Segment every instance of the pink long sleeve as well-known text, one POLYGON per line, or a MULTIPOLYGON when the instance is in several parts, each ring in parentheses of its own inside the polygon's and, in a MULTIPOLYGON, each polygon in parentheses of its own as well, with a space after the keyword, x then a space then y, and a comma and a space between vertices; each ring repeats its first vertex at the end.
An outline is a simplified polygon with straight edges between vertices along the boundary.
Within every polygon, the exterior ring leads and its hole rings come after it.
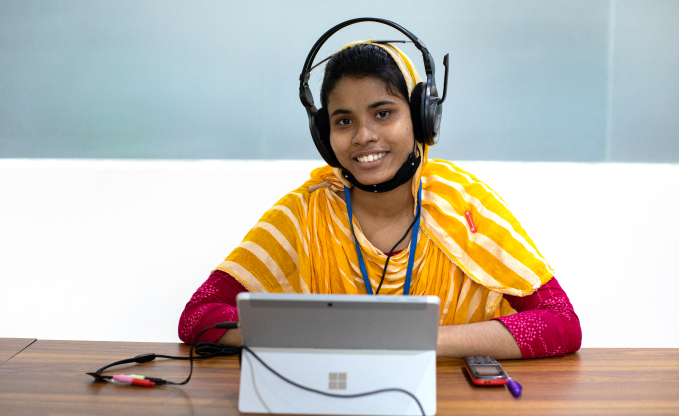
MULTIPOLYGON (((528 297, 503 296, 518 313, 513 315, 498 318, 510 331, 520 347, 523 358, 529 358, 560 355, 576 351, 580 348, 581 340, 580 323, 566 294, 559 285, 557 279, 553 278, 528 297)), ((196 334, 202 329, 219 322, 238 320, 238 311, 236 307, 236 295, 247 290, 229 274, 216 270, 196 292, 186 306, 180 319, 179 328, 180 339, 187 343, 191 343, 196 334)), ((199 341, 216 341, 227 331, 215 329, 206 332, 199 341)))
MULTIPOLYGON (((238 311, 236 305, 236 295, 247 290, 231 276, 223 271, 215 270, 210 276, 198 289, 186 305, 180 319, 178 331, 180 339, 184 342, 190 344, 198 332, 202 329, 220 322, 231 321, 238 321, 238 311)), ((215 342, 225 333, 226 329, 211 329, 201 336, 198 342, 215 342)))
POLYGON ((507 295, 503 296, 518 313, 508 316, 498 318, 511 332, 520 348, 523 358, 530 358, 562 355, 576 351, 580 348, 582 337, 580 322, 566 294, 554 277, 538 289, 532 295, 525 297, 516 297, 507 295))

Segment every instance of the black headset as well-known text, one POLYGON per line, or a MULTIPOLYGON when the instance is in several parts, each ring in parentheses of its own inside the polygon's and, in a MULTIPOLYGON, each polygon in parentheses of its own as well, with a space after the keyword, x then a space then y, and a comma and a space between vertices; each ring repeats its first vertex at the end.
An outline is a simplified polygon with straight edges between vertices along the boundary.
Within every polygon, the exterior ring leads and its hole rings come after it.
MULTIPOLYGON (((432 145, 438 143, 442 110, 442 105, 446 97, 448 78, 448 54, 444 57, 445 75, 444 92, 442 98, 439 98, 435 82, 435 65, 432 57, 423 42, 410 32, 401 26, 389 20, 368 17, 352 19, 336 25, 321 36, 313 46, 306 59, 300 78, 300 99, 307 112, 310 131, 314 142, 321 156, 330 166, 337 167, 341 166, 330 145, 330 123, 327 109, 323 107, 317 110, 309 85, 313 62, 322 45, 334 34, 346 26, 361 22, 375 22, 384 24, 392 27, 403 33, 422 52, 426 76, 426 81, 417 84, 411 94, 410 108, 415 138, 421 143, 432 145)), ((376 41, 373 43, 389 43, 395 41, 376 41)))

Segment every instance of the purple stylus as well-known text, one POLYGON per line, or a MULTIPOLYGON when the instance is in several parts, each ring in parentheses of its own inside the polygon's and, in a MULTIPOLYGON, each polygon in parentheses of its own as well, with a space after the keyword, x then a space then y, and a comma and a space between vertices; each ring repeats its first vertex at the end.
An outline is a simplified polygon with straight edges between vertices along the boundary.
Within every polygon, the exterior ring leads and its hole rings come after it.
POLYGON ((507 385, 511 393, 516 397, 520 396, 522 391, 522 387, 519 383, 512 379, 508 378, 507 383, 507 385))

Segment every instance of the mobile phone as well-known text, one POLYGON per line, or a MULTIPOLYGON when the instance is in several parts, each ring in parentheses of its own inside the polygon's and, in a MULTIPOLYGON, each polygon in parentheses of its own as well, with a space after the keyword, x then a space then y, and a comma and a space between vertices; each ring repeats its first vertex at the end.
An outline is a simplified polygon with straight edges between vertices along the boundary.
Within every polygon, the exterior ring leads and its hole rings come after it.
POLYGON ((499 363, 491 357, 487 356, 470 356, 464 358, 465 367, 473 383, 477 385, 486 386, 503 385, 507 383, 508 379, 507 375, 499 363))

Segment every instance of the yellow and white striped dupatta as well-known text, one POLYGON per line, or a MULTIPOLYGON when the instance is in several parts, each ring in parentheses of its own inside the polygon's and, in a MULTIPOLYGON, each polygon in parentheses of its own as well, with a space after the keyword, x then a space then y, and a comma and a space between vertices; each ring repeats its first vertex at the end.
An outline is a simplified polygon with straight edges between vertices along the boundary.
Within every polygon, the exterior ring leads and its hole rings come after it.
MULTIPOLYGON (((440 325, 447 325, 483 321, 514 312, 506 302, 502 302, 502 293, 521 297, 530 294, 553 276, 553 271, 502 200, 492 189, 469 173, 446 161, 427 159, 415 177, 422 177, 422 210, 410 294, 415 295, 435 295, 441 299, 440 325), (477 232, 472 233, 465 217, 466 210, 471 213, 477 232)), ((359 266, 344 200, 337 193, 345 184, 337 169, 326 166, 313 170, 311 179, 301 187, 289 193, 268 210, 243 241, 218 267, 236 278, 251 292, 367 294, 359 266), (309 193, 309 187, 329 180, 331 185, 309 193)), ((365 238, 355 218, 354 226, 374 292, 379 282, 386 257, 365 238)), ((390 259, 381 294, 402 294, 410 246, 390 259)))
MULTIPOLYGON (((501 295, 526 296, 549 280, 554 273, 501 198, 488 186, 469 173, 446 161, 427 159, 428 146, 418 145, 424 160, 414 178, 412 190, 415 200, 419 181, 422 180, 422 207, 410 294, 438 296, 441 301, 440 326, 484 321, 515 312, 501 295), (466 211, 470 212, 477 231, 471 232, 465 216, 466 211)), ((339 195, 345 186, 353 186, 343 178, 339 169, 326 166, 311 171, 311 178, 299 188, 289 193, 268 210, 235 250, 217 268, 233 276, 251 292, 315 293, 322 294, 366 294, 344 200, 339 195), (326 187, 314 187, 326 181, 331 184, 326 187)), ((355 218, 354 229, 363 254, 370 282, 375 293, 387 257, 367 240, 355 218)), ((390 258, 381 294, 402 295, 410 247, 390 258)), ((410 60, 392 45, 378 45, 389 52, 399 65, 411 89, 420 79, 410 60)))

